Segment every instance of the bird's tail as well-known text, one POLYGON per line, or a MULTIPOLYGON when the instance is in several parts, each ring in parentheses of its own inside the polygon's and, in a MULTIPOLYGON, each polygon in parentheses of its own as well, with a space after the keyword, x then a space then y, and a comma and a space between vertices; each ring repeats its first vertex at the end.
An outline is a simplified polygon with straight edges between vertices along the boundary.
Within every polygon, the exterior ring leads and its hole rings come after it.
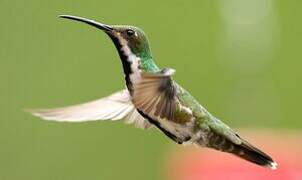
POLYGON ((246 160, 259 165, 261 166, 268 167, 272 169, 276 169, 277 167, 277 163, 268 155, 252 145, 238 136, 242 141, 240 144, 236 144, 231 141, 223 136, 219 134, 212 132, 209 141, 208 147, 225 152, 227 152, 235 155, 246 160))

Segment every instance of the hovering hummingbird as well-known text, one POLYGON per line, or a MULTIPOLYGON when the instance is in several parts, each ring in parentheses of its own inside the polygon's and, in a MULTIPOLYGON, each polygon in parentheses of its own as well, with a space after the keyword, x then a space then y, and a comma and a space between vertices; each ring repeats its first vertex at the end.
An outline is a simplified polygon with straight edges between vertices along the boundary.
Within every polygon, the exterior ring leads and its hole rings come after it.
POLYGON ((178 144, 189 143, 195 144, 199 146, 206 147, 233 154, 250 162, 273 169, 277 169, 277 164, 271 157, 249 143, 238 135, 235 131, 211 114, 195 100, 193 96, 173 80, 172 76, 176 70, 169 68, 165 68, 161 69, 155 64, 146 35, 142 30, 136 27, 123 25, 107 25, 88 19, 80 17, 68 15, 61 15, 59 17, 82 22, 90 25, 105 32, 112 40, 119 54, 123 68, 125 78, 126 88, 101 99, 78 105, 66 107, 50 109, 40 109, 28 110, 34 115, 47 120, 71 122, 78 122, 100 120, 123 120, 129 123, 133 123, 137 127, 145 129, 155 127, 178 144))

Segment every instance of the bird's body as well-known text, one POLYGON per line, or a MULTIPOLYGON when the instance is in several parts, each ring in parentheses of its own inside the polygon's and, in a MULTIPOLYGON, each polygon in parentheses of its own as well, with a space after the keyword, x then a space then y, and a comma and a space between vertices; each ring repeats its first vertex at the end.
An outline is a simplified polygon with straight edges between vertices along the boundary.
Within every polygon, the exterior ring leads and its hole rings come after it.
POLYGON ((126 85, 126 89, 96 101, 64 108, 50 109, 40 109, 30 111, 35 115, 50 120, 76 122, 95 120, 114 120, 125 119, 126 122, 133 123, 138 127, 146 129, 155 126, 171 139, 179 144, 188 143, 192 143, 201 146, 209 147, 218 150, 231 153, 257 164, 275 169, 277 164, 267 155, 244 140, 233 130, 221 121, 213 116, 203 107, 199 103, 191 94, 175 82, 172 78, 174 70, 169 68, 160 69, 155 63, 153 59, 147 38, 143 31, 135 27, 129 26, 111 26, 102 24, 88 19, 72 16, 64 15, 63 18, 71 19, 83 22, 96 27, 104 31, 112 40, 118 50, 123 67, 126 85))

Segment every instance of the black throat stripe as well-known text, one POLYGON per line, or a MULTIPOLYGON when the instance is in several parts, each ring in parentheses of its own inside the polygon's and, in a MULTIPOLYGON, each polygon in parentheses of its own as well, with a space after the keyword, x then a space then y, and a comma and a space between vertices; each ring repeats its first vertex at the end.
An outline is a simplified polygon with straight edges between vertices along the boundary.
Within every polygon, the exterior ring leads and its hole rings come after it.
POLYGON ((131 62, 128 61, 128 56, 126 56, 122 50, 123 47, 118 39, 119 38, 113 37, 111 37, 112 40, 116 47, 118 52, 123 66, 123 70, 125 75, 125 79, 127 87, 131 95, 133 91, 132 83, 130 79, 130 74, 132 74, 133 73, 131 67, 131 62))

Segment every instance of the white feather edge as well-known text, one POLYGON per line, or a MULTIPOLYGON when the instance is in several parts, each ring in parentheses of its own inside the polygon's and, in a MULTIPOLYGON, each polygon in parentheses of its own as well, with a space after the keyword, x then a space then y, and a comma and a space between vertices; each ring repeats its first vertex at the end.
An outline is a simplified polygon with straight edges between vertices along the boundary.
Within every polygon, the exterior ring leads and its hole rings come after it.
POLYGON ((62 122, 84 122, 88 121, 109 120, 115 121, 124 119, 126 123, 133 124, 137 127, 145 129, 151 127, 150 123, 138 113, 136 109, 132 103, 128 90, 124 89, 109 96, 93 101, 82 104, 65 107, 60 108, 46 109, 27 109, 26 111, 31 113, 33 115, 41 118, 45 120, 55 121, 62 122))
POLYGON ((278 166, 279 165, 275 162, 271 162, 269 166, 272 170, 276 170, 278 166))

